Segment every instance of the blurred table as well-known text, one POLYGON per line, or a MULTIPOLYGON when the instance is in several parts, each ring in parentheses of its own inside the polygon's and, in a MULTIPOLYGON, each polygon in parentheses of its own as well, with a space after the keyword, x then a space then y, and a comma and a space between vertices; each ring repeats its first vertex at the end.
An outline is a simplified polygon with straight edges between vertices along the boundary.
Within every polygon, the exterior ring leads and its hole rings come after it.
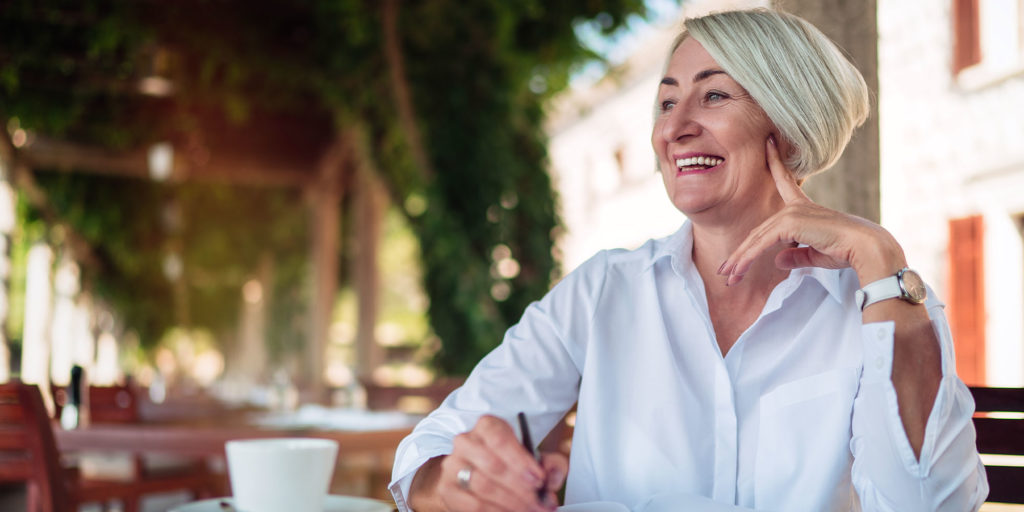
POLYGON ((339 443, 338 462, 335 481, 342 485, 344 478, 352 478, 345 470, 356 466, 358 472, 365 473, 367 491, 333 486, 331 490, 349 494, 356 493, 378 498, 387 497, 386 487, 395 451, 400 441, 412 431, 419 417, 396 412, 357 411, 308 406, 292 412, 233 415, 187 422, 142 422, 122 424, 94 424, 72 430, 54 429, 57 445, 61 452, 101 452, 162 453, 213 458, 221 460, 225 458, 225 444, 228 440, 291 437, 319 438, 335 440, 339 443))
POLYGON ((224 443, 230 440, 284 437, 306 437, 330 439, 339 441, 339 457, 355 453, 394 450, 402 439, 411 432, 412 427, 382 430, 351 431, 341 430, 261 428, 256 426, 221 426, 208 424, 182 425, 141 424, 114 424, 94 425, 72 430, 55 430, 55 436, 60 451, 125 451, 137 453, 160 452, 204 456, 224 456, 224 443))

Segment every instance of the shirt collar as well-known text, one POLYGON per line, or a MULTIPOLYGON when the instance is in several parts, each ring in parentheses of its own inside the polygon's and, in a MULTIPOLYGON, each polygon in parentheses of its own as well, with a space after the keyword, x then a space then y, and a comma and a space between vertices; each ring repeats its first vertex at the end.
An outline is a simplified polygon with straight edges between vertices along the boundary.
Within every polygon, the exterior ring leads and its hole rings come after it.
POLYGON ((840 284, 842 270, 829 269, 818 267, 806 267, 793 270, 790 275, 789 280, 796 279, 795 283, 798 286, 802 280, 808 277, 817 281, 829 294, 837 303, 841 304, 844 302, 840 284))
MULTIPOLYGON (((658 241, 654 254, 647 266, 647 269, 665 257, 669 258, 673 269, 679 276, 686 276, 691 270, 695 272, 692 259, 693 236, 692 223, 687 219, 676 232, 658 241)), ((790 293, 797 288, 806 277, 816 280, 839 305, 843 303, 840 281, 842 271, 817 267, 806 267, 793 270, 787 280, 792 283, 790 293)))
POLYGON ((668 236, 657 241, 653 254, 645 269, 649 268, 659 261, 666 257, 670 259, 673 268, 679 275, 683 275, 683 269, 692 266, 692 253, 693 241, 692 224, 687 219, 676 232, 668 236))

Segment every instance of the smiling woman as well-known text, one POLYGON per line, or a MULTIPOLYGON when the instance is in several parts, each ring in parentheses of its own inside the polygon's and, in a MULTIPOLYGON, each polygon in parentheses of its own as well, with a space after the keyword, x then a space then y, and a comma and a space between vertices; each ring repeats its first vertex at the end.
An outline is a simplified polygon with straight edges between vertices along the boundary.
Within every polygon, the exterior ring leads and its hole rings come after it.
POLYGON ((803 179, 832 165, 867 112, 868 91, 858 72, 819 31, 798 17, 767 10, 725 12, 685 21, 685 31, 671 48, 657 98, 657 112, 651 138, 669 198, 689 218, 675 234, 632 251, 606 250, 588 260, 529 308, 467 380, 399 446, 391 489, 402 510, 553 510, 555 489, 566 481, 566 504, 611 500, 634 510, 878 510, 977 510, 989 490, 974 443, 971 395, 955 374, 949 330, 941 304, 917 281, 897 240, 881 226, 813 203, 800 187, 803 179), (520 446, 510 421, 523 410, 534 433, 546 433, 576 403, 570 465, 556 453, 535 460, 520 446))

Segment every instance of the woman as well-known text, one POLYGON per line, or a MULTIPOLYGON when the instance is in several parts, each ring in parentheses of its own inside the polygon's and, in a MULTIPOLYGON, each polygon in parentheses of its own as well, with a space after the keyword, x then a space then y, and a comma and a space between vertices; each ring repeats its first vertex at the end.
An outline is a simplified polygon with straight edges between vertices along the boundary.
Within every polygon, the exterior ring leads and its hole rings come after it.
POLYGON ((574 271, 528 310, 499 347, 480 362, 463 387, 418 426, 398 449, 392 490, 402 510, 553 510, 554 491, 567 478, 565 502, 614 501, 636 510, 918 511, 977 509, 987 494, 987 483, 974 443, 971 395, 955 375, 951 340, 941 306, 909 268, 899 243, 879 225, 814 204, 799 188, 805 178, 832 165, 868 112, 868 91, 861 76, 825 36, 800 18, 767 10, 725 12, 689 20, 673 48, 659 88, 652 142, 670 200, 689 219, 676 234, 632 251, 603 251, 574 271), (518 410, 525 411, 534 435, 544 434, 578 401, 570 464, 550 453, 535 462, 521 446, 510 423, 518 410))

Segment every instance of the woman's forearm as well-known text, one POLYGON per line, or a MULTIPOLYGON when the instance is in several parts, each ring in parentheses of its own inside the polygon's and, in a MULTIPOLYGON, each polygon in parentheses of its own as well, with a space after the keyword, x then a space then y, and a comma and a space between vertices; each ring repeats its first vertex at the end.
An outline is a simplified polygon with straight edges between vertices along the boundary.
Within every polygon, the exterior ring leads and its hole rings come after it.
MULTIPOLYGON (((898 299, 889 299, 867 306, 863 312, 863 323, 894 321, 892 379, 896 393, 900 417, 909 442, 916 457, 920 457, 926 426, 942 377, 940 347, 925 305, 912 303, 898 299)), ((880 243, 872 255, 863 259, 861 264, 855 267, 862 287, 879 279, 891 276, 907 265, 902 250, 894 240, 890 239, 887 243, 880 243)))

